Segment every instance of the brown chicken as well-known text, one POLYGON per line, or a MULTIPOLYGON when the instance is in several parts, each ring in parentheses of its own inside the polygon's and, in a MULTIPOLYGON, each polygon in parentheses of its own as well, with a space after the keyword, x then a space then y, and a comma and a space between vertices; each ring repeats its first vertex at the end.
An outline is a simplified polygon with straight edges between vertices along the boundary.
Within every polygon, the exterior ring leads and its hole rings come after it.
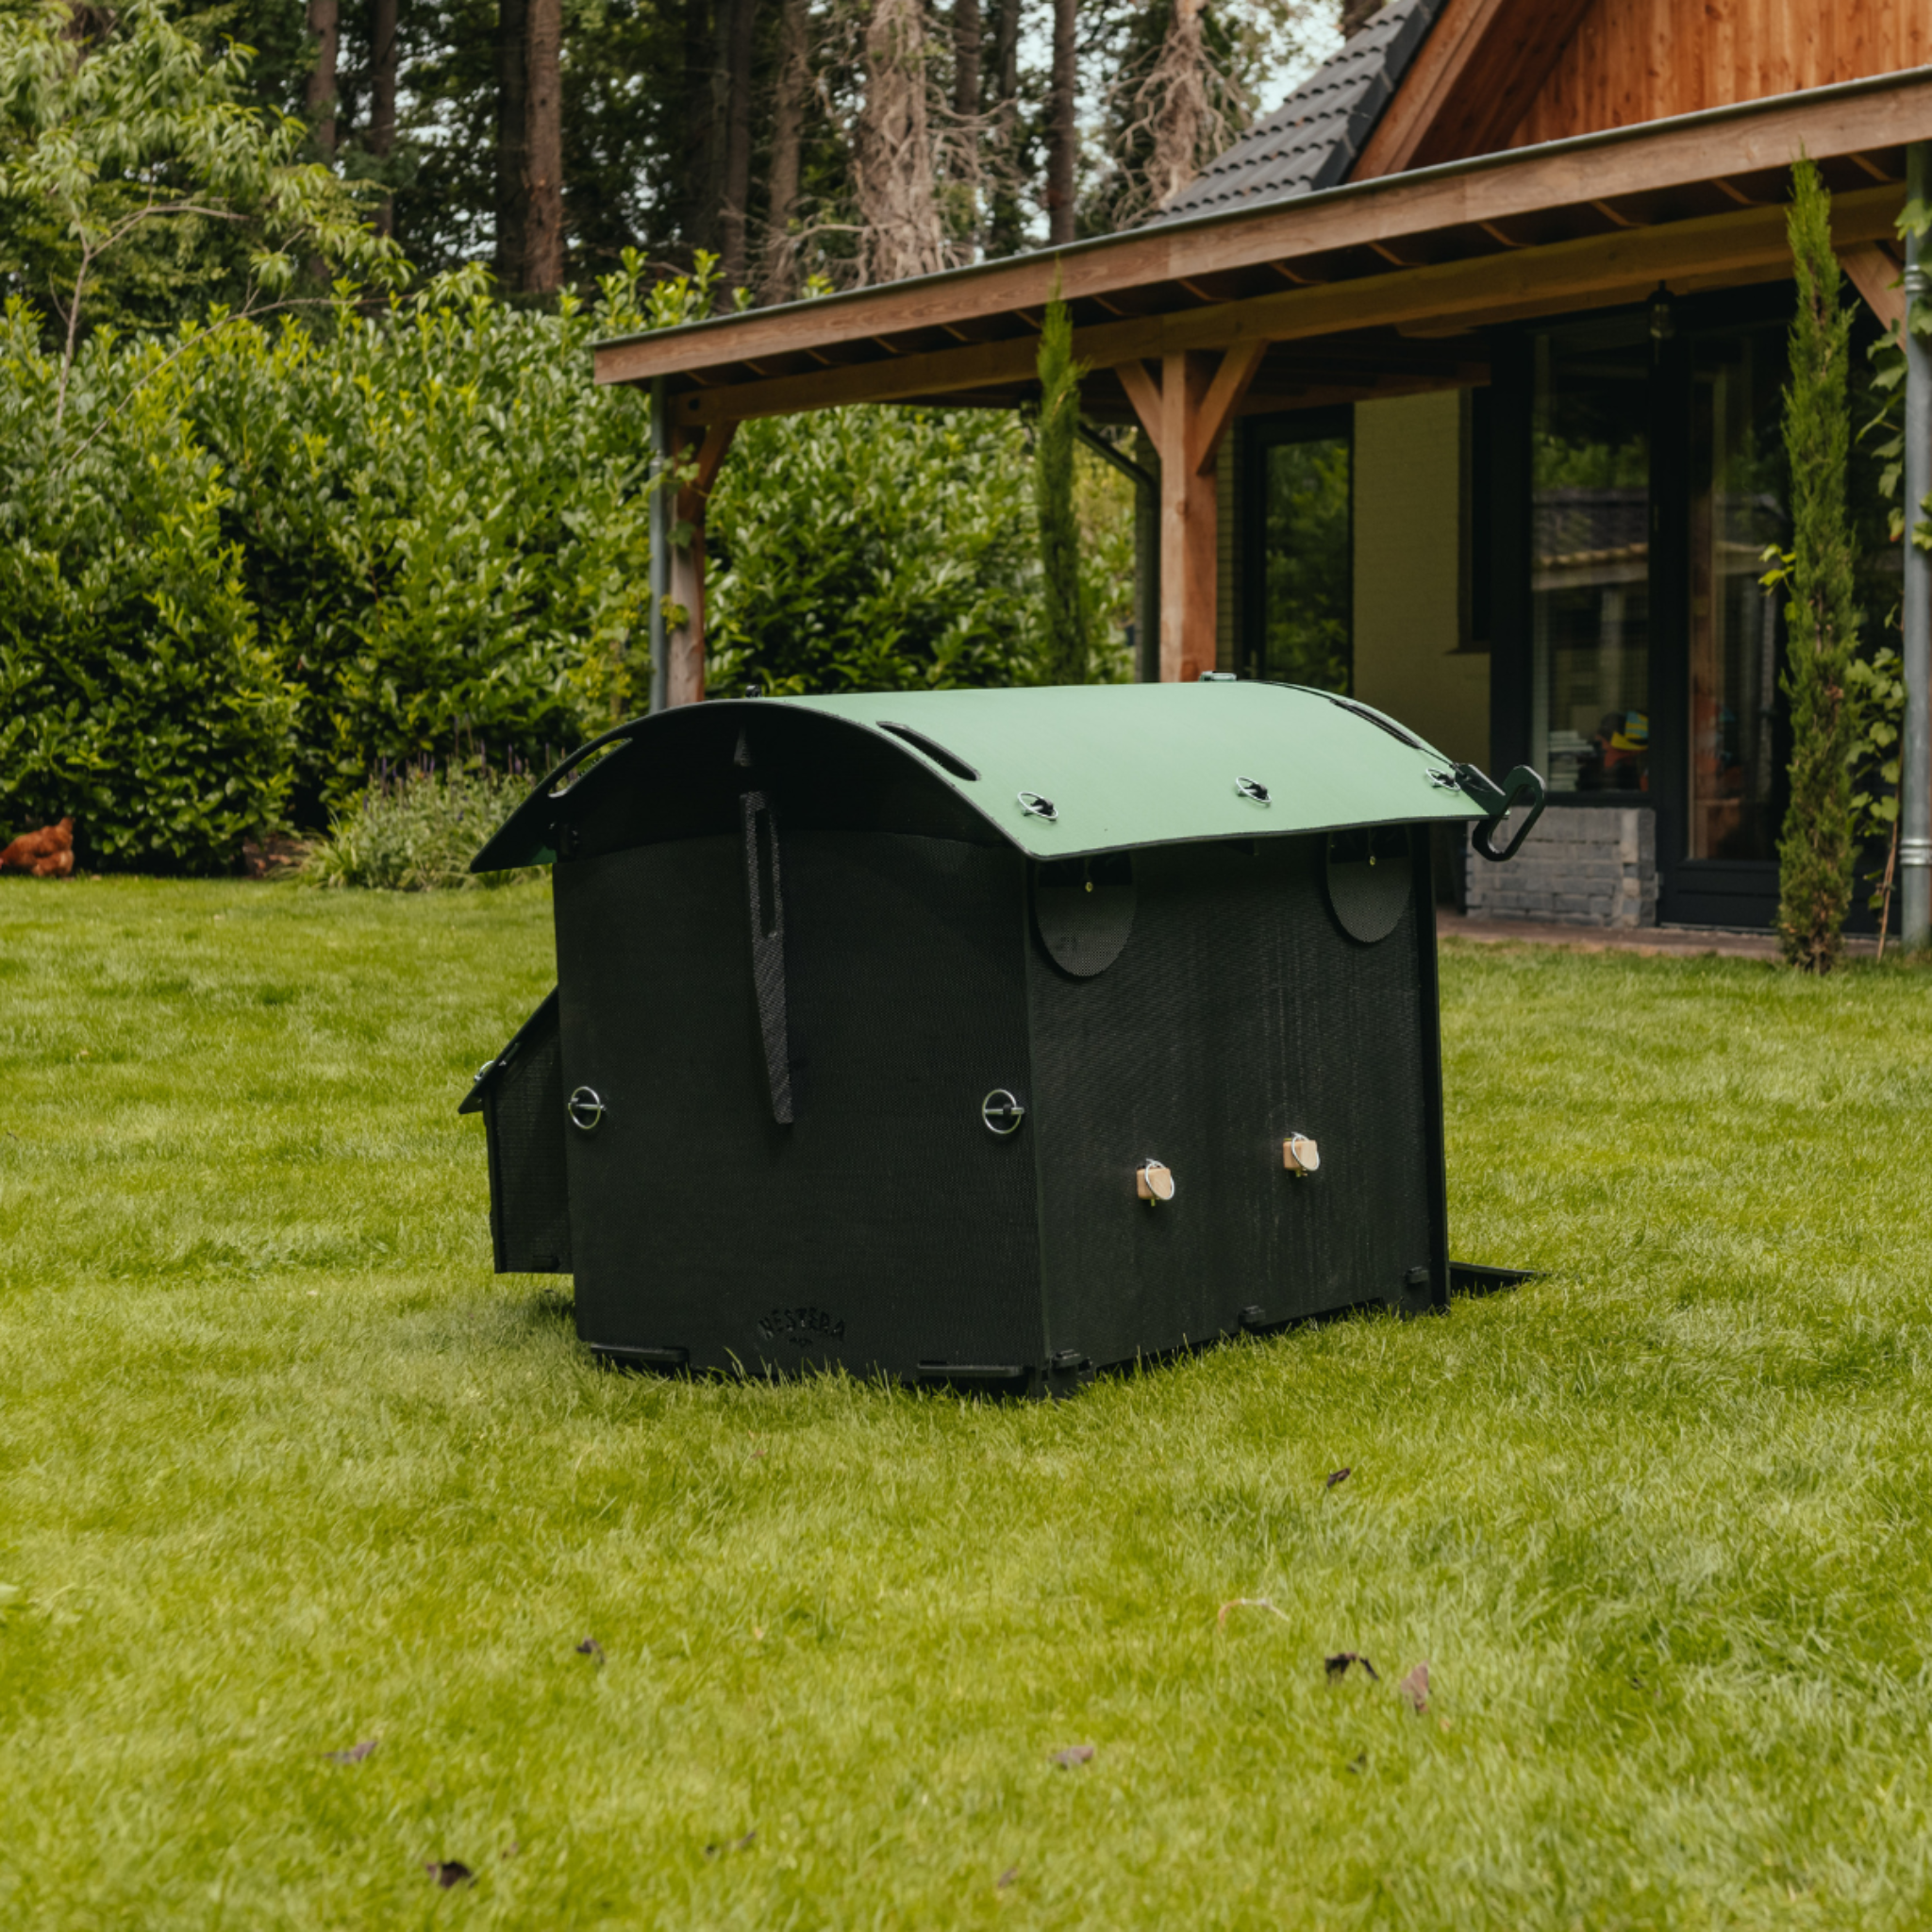
POLYGON ((73 819, 64 817, 58 824, 23 835, 0 851, 0 874, 18 873, 40 878, 71 876, 74 869, 73 819))

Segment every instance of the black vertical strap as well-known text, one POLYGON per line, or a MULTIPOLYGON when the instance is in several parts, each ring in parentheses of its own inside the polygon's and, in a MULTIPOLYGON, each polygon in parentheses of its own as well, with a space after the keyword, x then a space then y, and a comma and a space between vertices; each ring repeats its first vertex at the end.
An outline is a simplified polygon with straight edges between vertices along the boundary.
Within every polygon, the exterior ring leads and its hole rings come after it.
POLYGON ((791 1124, 793 1118, 790 1074, 784 954, 784 939, 778 844, 774 814, 764 793, 755 791, 741 794, 745 863, 754 979, 774 1118, 779 1124, 791 1124))

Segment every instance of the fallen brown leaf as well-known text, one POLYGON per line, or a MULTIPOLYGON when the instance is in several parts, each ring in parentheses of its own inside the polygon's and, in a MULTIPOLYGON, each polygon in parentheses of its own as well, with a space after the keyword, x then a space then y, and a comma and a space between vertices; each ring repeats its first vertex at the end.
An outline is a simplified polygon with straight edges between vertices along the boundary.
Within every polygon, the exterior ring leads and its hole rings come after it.
POLYGON ((1352 1473, 1352 1467, 1343 1467, 1329 1474, 1324 1480, 1324 1490, 1331 1490, 1348 1478, 1352 1473))
POLYGON ((1019 1875, 1019 1867, 1008 1867, 1005 1872, 1001 1874, 996 1882, 997 1888, 1002 1889, 1008 1888, 1016 1881, 1019 1875))
POLYGON ((452 1860, 446 1861, 425 1860, 425 1868, 442 1889, 450 1889, 461 1883, 474 1882, 474 1874, 469 1867, 460 1861, 452 1860))
POLYGON ((600 1643, 593 1638, 588 1637, 575 1647, 576 1654, 591 1657, 599 1668, 603 1667, 605 1660, 605 1654, 600 1643))
POLYGON ((1052 1761, 1061 1767, 1070 1769, 1088 1762, 1095 1757, 1096 1747, 1091 1744, 1078 1744, 1066 1747, 1052 1754, 1052 1761))
POLYGON ((351 1747, 324 1754, 330 1761, 341 1763, 357 1763, 367 1757, 376 1747, 377 1740, 373 1739, 360 1741, 351 1747))
POLYGON ((704 1848, 706 1857, 716 1857, 725 1853, 748 1849, 757 1838, 757 1831, 755 1826, 737 1840, 724 1842, 708 1844, 704 1848))
POLYGON ((1429 1686, 1429 1669, 1425 1660, 1415 1665, 1399 1682, 1398 1690, 1418 1715, 1425 1710, 1428 1703, 1429 1686))

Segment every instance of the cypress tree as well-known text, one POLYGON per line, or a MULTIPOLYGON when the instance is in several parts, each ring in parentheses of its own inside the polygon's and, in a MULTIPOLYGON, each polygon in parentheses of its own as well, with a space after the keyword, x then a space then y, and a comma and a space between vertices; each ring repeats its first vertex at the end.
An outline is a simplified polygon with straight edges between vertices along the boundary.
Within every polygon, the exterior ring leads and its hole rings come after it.
POLYGON ((1080 579, 1078 534, 1074 499, 1074 449, 1079 420, 1079 382, 1086 370, 1073 357, 1071 315, 1064 303, 1055 297, 1048 306, 1038 356, 1041 400, 1035 448, 1035 495, 1039 523, 1045 609, 1045 681, 1057 684, 1084 684, 1089 678, 1089 640, 1080 579))
POLYGON ((1780 686, 1790 700, 1793 745, 1790 770, 1790 800, 1780 842, 1779 933, 1788 962, 1821 974, 1835 964, 1853 889, 1856 850, 1851 767, 1857 727, 1851 673, 1857 633, 1854 552, 1847 513, 1849 317, 1840 300, 1840 272, 1829 231, 1829 196, 1809 158, 1801 158, 1793 168, 1794 190, 1789 223, 1797 288, 1782 425, 1790 472, 1792 543, 1784 581, 1789 593, 1786 665, 1780 686))

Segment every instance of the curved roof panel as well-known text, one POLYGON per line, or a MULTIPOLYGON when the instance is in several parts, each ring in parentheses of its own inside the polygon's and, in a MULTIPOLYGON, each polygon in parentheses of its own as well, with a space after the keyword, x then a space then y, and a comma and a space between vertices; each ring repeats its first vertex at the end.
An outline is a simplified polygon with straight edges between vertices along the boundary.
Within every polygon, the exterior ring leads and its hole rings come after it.
POLYGON ((1455 781, 1453 761, 1371 708, 1307 689, 1234 680, 1197 682, 850 695, 772 701, 815 710, 884 734, 895 724, 942 753, 978 775, 966 779, 928 750, 921 758, 1013 844, 1041 859, 1165 843, 1313 831, 1357 824, 1481 816, 1455 781), (1023 793, 1052 806, 1052 819, 1023 803, 1023 793))
POLYGON ((558 849, 590 852, 732 828, 743 790, 767 785, 791 822, 813 819, 1007 842, 1036 858, 1076 857, 1143 846, 1484 816, 1444 755, 1369 707, 1304 688, 1212 679, 1191 683, 842 694, 702 703, 621 725, 544 779, 473 862, 478 872, 550 861, 558 849), (621 745, 625 756, 591 759, 592 750, 621 745))

